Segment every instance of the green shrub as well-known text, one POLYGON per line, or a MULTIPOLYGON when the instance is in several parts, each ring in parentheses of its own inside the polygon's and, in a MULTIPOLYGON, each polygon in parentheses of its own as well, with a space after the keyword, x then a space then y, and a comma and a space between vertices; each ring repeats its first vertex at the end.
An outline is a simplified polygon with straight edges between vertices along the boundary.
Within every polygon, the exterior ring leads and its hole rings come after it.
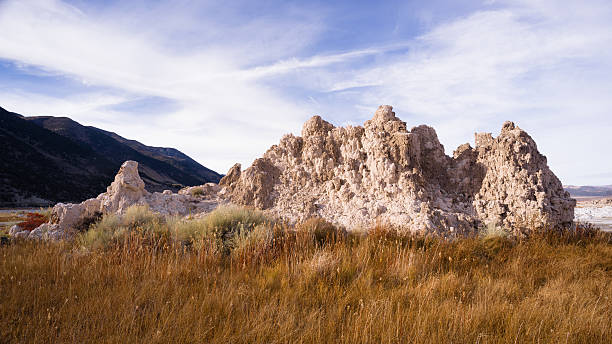
POLYGON ((204 232, 203 234, 210 235, 215 239, 217 243, 224 252, 228 253, 235 244, 235 236, 251 232, 257 225, 272 223, 262 212, 253 208, 249 208, 232 205, 219 207, 205 217, 202 223, 204 232))
MULTIPOLYGON (((152 211, 145 205, 136 205, 128 208, 123 215, 107 214, 97 218, 89 218, 84 220, 82 226, 85 230, 90 229, 81 235, 78 240, 81 245, 87 248, 102 248, 107 247, 111 244, 124 242, 128 236, 137 237, 144 243, 165 243, 171 240, 189 246, 196 242, 206 242, 207 245, 214 244, 218 250, 227 254, 234 247, 245 241, 248 234, 258 226, 273 223, 260 211, 255 209, 236 206, 221 206, 201 219, 187 220, 176 217, 165 217, 152 211)), ((259 243, 266 236, 261 236, 262 227, 254 236, 248 239, 259 243)))
POLYGON ((202 237, 206 235, 208 231, 204 219, 194 219, 188 220, 177 217, 172 217, 167 220, 167 224, 173 236, 174 240, 182 243, 190 245, 193 241, 202 237))
POLYGON ((125 212, 121 218, 122 225, 133 229, 141 227, 150 227, 151 224, 158 224, 164 222, 164 218, 159 214, 151 211, 147 205, 135 205, 129 207, 125 212))
POLYGON ((104 248, 108 246, 119 230, 121 226, 121 221, 118 215, 112 214, 104 214, 100 221, 91 226, 89 230, 84 233, 77 238, 77 242, 82 246, 91 249, 95 249, 104 248))
POLYGON ((99 221, 91 223, 88 230, 76 239, 83 247, 94 249, 107 247, 113 243, 120 243, 125 241, 129 235, 133 235, 138 236, 143 239, 143 243, 150 242, 169 237, 168 228, 164 217, 159 214, 153 212, 145 205, 135 205, 128 208, 123 215, 111 214, 104 214, 99 221))

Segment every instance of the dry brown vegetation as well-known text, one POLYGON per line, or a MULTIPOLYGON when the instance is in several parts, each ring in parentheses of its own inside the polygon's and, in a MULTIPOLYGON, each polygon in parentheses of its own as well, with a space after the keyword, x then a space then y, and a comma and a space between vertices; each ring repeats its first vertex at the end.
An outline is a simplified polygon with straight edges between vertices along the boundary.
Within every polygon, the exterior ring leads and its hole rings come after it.
POLYGON ((74 243, 13 242, 0 248, 0 343, 211 343, 341 342, 348 343, 609 343, 612 336, 612 246, 609 235, 589 230, 562 233, 537 234, 521 241, 497 235, 445 240, 397 233, 385 227, 376 227, 367 235, 357 235, 337 230, 324 221, 312 220, 295 228, 266 221, 261 214, 250 210, 227 209, 202 220, 187 222, 150 216, 145 209, 135 209, 126 218, 105 217, 74 243), (115 226, 112 235, 100 239, 101 231, 115 226))
POLYGON ((29 231, 31 231, 35 229, 42 224, 49 221, 49 218, 43 214, 39 213, 30 212, 25 215, 25 219, 17 224, 21 229, 29 231))

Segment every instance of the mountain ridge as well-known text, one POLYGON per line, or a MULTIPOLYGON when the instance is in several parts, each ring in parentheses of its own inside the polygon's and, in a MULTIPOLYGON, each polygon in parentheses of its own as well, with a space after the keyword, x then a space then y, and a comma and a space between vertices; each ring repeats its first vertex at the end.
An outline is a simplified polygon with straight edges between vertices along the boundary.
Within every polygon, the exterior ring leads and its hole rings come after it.
POLYGON ((563 185, 564 189, 568 191, 573 197, 603 197, 612 196, 612 185, 606 185, 594 186, 584 185, 580 186, 572 185, 563 185))
POLYGON ((0 140, 7 149, 0 159, 0 206, 30 206, 49 205, 56 202, 75 201, 86 199, 103 192, 119 167, 126 160, 140 161, 139 170, 149 191, 177 190, 184 185, 197 185, 209 182, 218 182, 221 175, 203 166, 183 153, 173 148, 157 147, 149 147, 137 141, 124 138, 114 133, 90 126, 84 126, 68 117, 40 116, 25 117, 8 111, 0 107, 0 140))

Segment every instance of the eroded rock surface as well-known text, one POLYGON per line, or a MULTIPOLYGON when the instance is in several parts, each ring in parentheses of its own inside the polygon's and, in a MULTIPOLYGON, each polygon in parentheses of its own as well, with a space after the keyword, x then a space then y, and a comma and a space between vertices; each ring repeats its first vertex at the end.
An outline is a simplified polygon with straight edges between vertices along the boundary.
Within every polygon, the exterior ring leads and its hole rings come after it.
POLYGON ((452 157, 446 156, 433 128, 422 125, 408 130, 405 123, 395 116, 391 106, 384 105, 378 108, 373 118, 361 126, 336 127, 317 116, 313 117, 304 124, 301 137, 286 135, 250 167, 242 172, 239 165, 233 167, 221 183, 228 198, 235 203, 254 206, 292 221, 298 221, 317 216, 348 228, 366 227, 376 223, 386 223, 417 231, 439 232, 472 231, 484 226, 495 226, 520 231, 541 227, 547 228, 565 226, 572 222, 575 202, 563 189, 559 180, 547 166, 546 158, 538 152, 536 144, 530 136, 510 121, 503 125, 500 135, 494 138, 490 133, 476 134, 476 148, 466 144, 459 147, 452 157))

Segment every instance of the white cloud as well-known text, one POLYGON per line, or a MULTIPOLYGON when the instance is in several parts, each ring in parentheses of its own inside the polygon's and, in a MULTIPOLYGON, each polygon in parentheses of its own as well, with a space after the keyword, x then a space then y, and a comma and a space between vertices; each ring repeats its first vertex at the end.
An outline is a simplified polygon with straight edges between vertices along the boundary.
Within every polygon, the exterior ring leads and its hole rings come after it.
POLYGON ((445 22, 428 20, 430 30, 417 37, 397 38, 395 42, 358 47, 338 45, 334 51, 317 47, 317 43, 326 32, 326 9, 287 6, 273 13, 249 16, 239 12, 248 2, 237 4, 202 3, 195 9, 192 1, 162 2, 142 9, 142 3, 123 2, 103 10, 71 7, 58 0, 10 1, 0 2, 0 56, 25 66, 36 66, 39 72, 66 75, 90 85, 101 86, 109 91, 85 91, 63 100, 26 91, 0 91, 0 103, 19 113, 67 114, 76 119, 153 145, 174 146, 208 166, 224 173, 236 160, 246 165, 287 132, 298 132, 304 119, 317 111, 336 124, 358 123, 370 116, 379 104, 393 104, 397 114, 411 125, 432 124, 449 152, 460 143, 472 140, 473 131, 498 131, 505 119, 513 120, 533 135, 556 173, 568 184, 612 183, 585 177, 584 167, 592 171, 591 175, 605 175, 612 170, 612 161, 604 158, 604 146, 612 146, 612 137, 604 133, 612 127, 612 98, 608 94, 612 86, 612 30, 612 6, 606 1, 579 1, 503 0, 491 2, 472 14, 445 22), (134 118, 133 114, 111 110, 112 106, 144 97, 161 97, 179 105, 167 114, 134 118))
MULTIPOLYGON (((67 114, 85 124, 105 123, 105 128, 142 141, 147 144, 173 146, 193 156, 208 166, 223 172, 237 160, 247 164, 269 146, 288 128, 296 130, 309 111, 285 99, 270 89, 256 84, 237 62, 236 49, 220 49, 221 42, 212 42, 213 48, 177 52, 163 45, 164 37, 154 40, 151 32, 132 31, 130 27, 109 24, 108 17, 94 17, 60 1, 40 0, 36 1, 7 1, 0 4, 0 57, 69 76, 86 84, 110 88, 115 96, 102 96, 98 94, 80 95, 66 99, 57 99, 25 91, 0 94, 0 101, 12 110, 24 113, 67 114), (109 105, 117 104, 142 96, 164 97, 180 103, 180 110, 141 121, 108 110, 109 105), (190 138, 183 135, 186 128, 192 130, 190 138)), ((288 50, 293 51, 298 44, 285 42, 290 36, 300 34, 302 42, 308 42, 312 34, 299 23, 292 24, 300 29, 288 30, 272 44, 265 44, 266 39, 250 40, 246 37, 235 37, 225 45, 260 44, 270 53, 270 49, 279 51, 284 40, 288 50)), ((253 23, 247 21, 243 27, 219 27, 215 30, 246 34, 244 30, 252 27, 253 23)), ((116 12, 105 14, 110 17, 122 15, 116 12)), ((240 63, 252 60, 244 57, 240 63)))
POLYGON ((18 90, 4 91, 0 91, 1 106, 7 110, 12 111, 31 116, 42 115, 67 116, 72 117, 73 112, 82 114, 79 119, 85 123, 101 125, 117 122, 121 120, 120 115, 107 112, 99 111, 103 107, 127 101, 128 98, 117 95, 110 95, 106 93, 96 93, 80 94, 77 96, 65 98, 52 97, 34 93, 23 92, 18 90))
POLYGON ((449 154, 458 144, 472 140, 474 131, 498 132, 504 120, 512 120, 535 136, 553 169, 564 181, 574 183, 590 183, 575 166, 584 166, 602 173, 612 171, 612 162, 602 160, 603 146, 612 146, 612 138, 600 129, 612 127, 612 98, 607 95, 612 86, 612 35, 609 24, 612 20, 611 4, 601 1, 566 1, 561 7, 557 1, 503 1, 495 9, 484 9, 467 16, 437 25, 430 31, 406 43, 409 48, 407 52, 388 54, 374 63, 356 63, 312 70, 302 79, 304 88, 316 92, 322 89, 335 96, 331 101, 342 100, 344 108, 313 98, 324 107, 331 108, 342 118, 367 117, 378 104, 393 104, 398 115, 413 125, 424 123, 434 125, 449 154), (554 143, 572 141, 571 149, 554 143), (599 137, 592 138, 586 127, 599 137))

